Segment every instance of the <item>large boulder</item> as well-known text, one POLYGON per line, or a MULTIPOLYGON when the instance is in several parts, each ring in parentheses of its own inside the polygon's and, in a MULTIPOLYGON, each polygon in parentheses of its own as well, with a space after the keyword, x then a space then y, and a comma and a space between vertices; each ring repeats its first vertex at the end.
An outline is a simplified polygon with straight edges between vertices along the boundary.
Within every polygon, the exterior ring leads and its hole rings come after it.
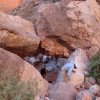
POLYGON ((9 78, 9 80, 12 76, 17 78, 18 80, 26 82, 31 81, 36 81, 37 85, 37 87, 39 90, 39 95, 45 95, 46 91, 47 93, 48 86, 48 82, 42 78, 42 77, 38 71, 34 68, 35 67, 31 65, 23 60, 18 56, 5 50, 1 48, 0 49, 0 80, 9 78))
POLYGON ((52 86, 49 91, 49 98, 52 100, 75 100, 75 97, 77 93, 77 90, 74 88, 72 84, 67 84, 64 82, 60 82, 62 83, 57 83, 52 86))
POLYGON ((84 73, 84 71, 90 69, 88 68, 89 64, 89 60, 85 51, 86 50, 84 50, 80 48, 79 48, 75 50, 70 56, 67 62, 68 63, 74 63, 76 66, 78 70, 81 70, 79 71, 84 73))
POLYGON ((21 56, 24 56, 34 52, 38 48, 40 40, 38 36, 37 36, 35 31, 34 26, 31 22, 28 22, 28 21, 21 18, 17 16, 13 16, 5 14, 0 12, 0 47, 1 47, 8 50, 21 56))
POLYGON ((88 67, 89 61, 85 51, 79 48, 77 49, 76 50, 76 51, 71 54, 71 55, 64 66, 62 67, 61 71, 58 76, 57 81, 58 82, 63 82, 61 81, 69 82, 73 84, 75 86, 82 84, 84 81, 84 76, 85 70, 88 70, 88 67))
POLYGON ((91 47, 95 46, 98 48, 100 48, 100 28, 100 7, 95 0, 79 1, 72 1, 68 3, 68 2, 66 3, 67 0, 65 0, 58 2, 54 3, 42 4, 38 7, 36 21, 35 25, 37 30, 38 35, 41 37, 41 48, 42 48, 48 53, 54 55, 68 56, 74 49, 79 48, 79 47, 87 50, 91 47), (49 46, 48 44, 49 42, 49 46), (60 49, 61 48, 63 49, 60 49))

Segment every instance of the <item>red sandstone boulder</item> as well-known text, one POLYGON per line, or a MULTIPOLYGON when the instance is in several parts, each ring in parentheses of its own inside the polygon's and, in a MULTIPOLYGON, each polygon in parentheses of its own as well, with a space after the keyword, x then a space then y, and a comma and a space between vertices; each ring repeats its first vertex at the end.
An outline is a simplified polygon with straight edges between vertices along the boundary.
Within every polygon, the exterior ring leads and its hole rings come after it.
POLYGON ((38 35, 42 38, 41 44, 41 48, 42 48, 48 53, 54 55, 68 56, 73 50, 80 47, 81 48, 87 50, 91 47, 95 46, 98 48, 100 48, 100 28, 100 7, 95 0, 79 1, 72 1, 66 4, 66 0, 64 1, 54 3, 42 4, 39 6, 37 11, 38 13, 38 15, 36 19, 36 27, 38 35), (61 50, 58 48, 64 48, 63 50, 61 49, 61 50), (57 44, 57 49, 56 47, 57 44), (49 42, 49 46, 48 44, 49 42), (61 52, 58 52, 59 51, 61 52))
POLYGON ((36 81, 37 85, 37 87, 39 90, 39 96, 41 95, 45 95, 48 89, 48 82, 42 78, 42 77, 38 71, 34 68, 35 67, 31 65, 23 60, 18 56, 5 50, 1 48, 0 49, 0 80, 4 79, 4 78, 8 79, 7 78, 11 79, 9 78, 13 76, 16 77, 18 80, 26 82, 31 81, 36 81))
POLYGON ((82 84, 84 81, 84 76, 85 70, 89 69, 88 68, 89 60, 87 56, 85 51, 84 50, 79 48, 80 49, 76 49, 75 52, 73 52, 69 58, 64 66, 62 66, 61 72, 59 74, 57 80, 57 82, 62 82, 63 81, 67 83, 68 82, 69 82, 73 84, 75 86, 82 84), (74 68, 74 63, 76 67, 76 69, 74 69, 74 68), (71 64, 71 66, 69 65, 71 64), (69 67, 70 66, 70 69, 69 67))
POLYGON ((99 31, 100 33, 100 7, 96 1, 96 0, 73 0, 64 0, 56 2, 51 2, 43 0, 36 1, 38 0, 24 0, 22 4, 17 8, 10 13, 13 15, 17 15, 22 17, 34 23, 35 28, 37 33, 41 38, 41 42, 40 47, 44 50, 49 54, 51 55, 64 56, 68 57, 71 52, 77 48, 81 48, 85 50, 88 52, 90 57, 93 55, 90 50, 89 53, 88 51, 89 50, 88 49, 92 47, 97 47, 91 50, 95 51, 93 50, 96 49, 97 53, 99 48, 100 48, 100 42, 99 40, 100 36, 99 31))
POLYGON ((2 13, 0 13, 0 47, 1 47, 7 50, 17 54, 21 56, 24 56, 29 54, 34 53, 34 50, 35 52, 38 47, 40 42, 40 40, 38 36, 37 36, 35 31, 34 26, 32 23, 17 16, 13 16, 2 13))

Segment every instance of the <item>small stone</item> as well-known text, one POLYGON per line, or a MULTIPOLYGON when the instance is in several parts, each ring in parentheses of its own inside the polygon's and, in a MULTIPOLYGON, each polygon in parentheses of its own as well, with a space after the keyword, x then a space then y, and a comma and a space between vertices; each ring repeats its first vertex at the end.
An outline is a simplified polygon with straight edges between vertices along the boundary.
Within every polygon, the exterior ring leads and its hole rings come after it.
POLYGON ((89 75, 89 74, 86 70, 84 73, 87 78, 89 75))
POLYGON ((61 68, 63 65, 64 67, 64 65, 67 61, 67 59, 65 58, 58 58, 57 61, 57 66, 61 68))
POLYGON ((51 60, 55 62, 57 62, 57 58, 53 57, 52 58, 51 60))
POLYGON ((29 59, 29 63, 33 65, 38 62, 40 61, 34 57, 32 57, 29 59))
POLYGON ((41 61, 43 54, 41 53, 39 53, 36 58, 40 60, 41 61))
POLYGON ((85 82, 87 82, 89 78, 90 77, 85 77, 85 82))
POLYGON ((56 62, 52 61, 49 61, 46 65, 46 70, 49 71, 53 71, 51 70, 56 69, 56 62))
POLYGON ((76 100, 95 100, 95 98, 94 94, 87 90, 84 90, 80 92, 76 95, 76 100))
POLYGON ((96 81, 93 77, 89 77, 89 82, 93 84, 93 86, 96 82, 96 81))
POLYGON ((41 53, 40 52, 37 56, 38 58, 42 58, 43 54, 41 53))
POLYGON ((51 56, 49 56, 41 54, 41 55, 38 56, 38 58, 39 58, 41 62, 45 63, 49 62, 49 61, 51 58, 51 56))
POLYGON ((88 89, 93 85, 88 81, 84 83, 84 88, 87 89, 88 89))
POLYGON ((50 100, 50 98, 46 97, 45 96, 45 100, 50 100))
POLYGON ((42 61, 44 63, 48 61, 48 56, 44 55, 43 54, 42 61))
POLYGON ((100 89, 100 86, 96 84, 94 85, 93 86, 89 88, 89 91, 93 92, 95 94, 99 93, 100 89))
POLYGON ((29 62, 30 57, 26 56, 25 58, 24 56, 24 60, 27 62, 29 62))

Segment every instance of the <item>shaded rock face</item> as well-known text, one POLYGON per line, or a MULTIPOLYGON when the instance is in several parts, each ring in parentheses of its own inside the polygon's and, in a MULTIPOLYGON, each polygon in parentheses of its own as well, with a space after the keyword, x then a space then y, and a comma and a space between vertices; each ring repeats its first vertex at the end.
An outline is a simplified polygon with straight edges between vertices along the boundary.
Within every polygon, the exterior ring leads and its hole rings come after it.
POLYGON ((22 0, 0 0, 0 11, 7 12, 13 9, 14 8, 15 8, 19 5, 21 4, 22 0))
POLYGON ((66 56, 68 56, 68 53, 72 52, 75 49, 79 47, 85 49, 87 49, 93 46, 100 48, 100 42, 99 40, 100 36, 99 31, 100 33, 100 27, 99 29, 100 23, 100 8, 96 1, 94 0, 88 0, 86 1, 73 1, 68 4, 65 3, 65 1, 57 2, 56 3, 42 4, 40 5, 37 11, 38 13, 38 15, 36 19, 36 27, 38 35, 42 38, 41 44, 41 48, 45 49, 49 54, 54 54, 54 56, 57 52, 58 55, 62 55, 67 54, 66 56), (61 50, 63 52, 59 53, 58 51, 61 51, 58 49, 62 46, 63 47, 64 45, 64 50, 61 50), (56 43, 57 45, 57 51, 56 48, 56 43), (46 45, 49 43, 51 45, 46 45), (55 52, 53 52, 54 50, 55 52))
POLYGON ((40 92, 39 91, 39 95, 45 95, 46 92, 48 88, 48 84, 46 80, 44 80, 40 74, 33 66, 28 63, 24 61, 19 57, 16 55, 5 50, 1 48, 0 49, 0 80, 2 79, 9 78, 13 76, 13 77, 15 76, 18 80, 26 82, 29 81, 36 81, 37 85, 38 88, 40 92))
POLYGON ((34 27, 32 23, 25 20, 17 16, 13 16, 4 14, 5 13, 0 13, 0 36, 1 34, 0 39, 0 47, 1 47, 8 50, 21 56, 24 56, 32 53, 38 48, 40 40, 38 36, 36 34, 34 27))
POLYGON ((23 0, 21 5, 20 5, 16 8, 11 11, 10 14, 12 15, 16 15, 21 17, 34 23, 34 17, 36 14, 37 8, 40 3, 42 0, 23 0))
MULTIPOLYGON (((45 50, 43 51, 50 55, 55 56, 53 55, 57 56, 61 56, 68 57, 69 56, 69 52, 70 52, 67 48, 67 46, 66 48, 63 44, 62 46, 63 42, 62 44, 59 44, 57 40, 55 39, 57 38, 53 39, 48 37, 48 38, 42 40, 41 43, 41 48, 42 48, 45 50)), ((62 42, 62 41, 61 40, 61 42, 62 42)))
POLYGON ((43 75, 43 76, 48 82, 53 83, 56 81, 58 74, 63 65, 67 62, 67 58, 57 58, 53 56, 49 56, 41 53, 40 54, 33 56, 32 55, 30 56, 24 57, 24 60, 28 62, 34 66, 40 73, 41 71, 41 75, 43 75), (42 71, 43 69, 43 73, 42 71))

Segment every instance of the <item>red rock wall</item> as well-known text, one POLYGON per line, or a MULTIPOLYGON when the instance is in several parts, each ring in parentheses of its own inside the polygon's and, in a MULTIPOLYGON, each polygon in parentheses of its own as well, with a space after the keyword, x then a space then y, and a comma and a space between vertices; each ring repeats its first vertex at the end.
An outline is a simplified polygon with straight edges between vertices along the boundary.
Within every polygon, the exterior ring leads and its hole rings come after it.
POLYGON ((7 12, 12 9, 15 8, 20 4, 22 0, 0 0, 0 11, 7 12))

